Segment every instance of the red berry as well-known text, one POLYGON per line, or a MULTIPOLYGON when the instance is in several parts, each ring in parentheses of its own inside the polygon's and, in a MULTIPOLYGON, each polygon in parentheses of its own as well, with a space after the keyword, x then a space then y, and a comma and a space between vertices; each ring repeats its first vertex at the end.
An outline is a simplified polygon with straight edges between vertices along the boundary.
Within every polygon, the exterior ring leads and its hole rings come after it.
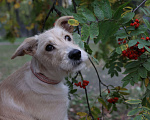
POLYGON ((148 41, 150 38, 148 37, 146 37, 146 41, 148 41))
POLYGON ((134 26, 134 23, 130 23, 130 26, 134 26))
POLYGON ((122 51, 123 54, 127 53, 126 52, 126 50, 122 51))
POLYGON ((141 39, 145 40, 145 38, 143 36, 141 39))
POLYGON ((122 42, 118 42, 119 46, 121 43, 122 42))
POLYGON ((108 93, 110 93, 110 90, 108 88, 108 93))
POLYGON ((139 23, 135 22, 134 21, 134 25, 137 25, 139 23))
POLYGON ((123 43, 126 43, 126 40, 124 40, 123 43))
POLYGON ((113 99, 117 100, 120 98, 116 97, 113 99))
POLYGON ((134 19, 136 20, 134 21, 139 23, 139 20, 138 19, 134 19))
POLYGON ((85 86, 83 86, 83 89, 85 89, 85 86))
POLYGON ((135 29, 136 29, 140 26, 139 25, 140 24, 135 25, 135 29))

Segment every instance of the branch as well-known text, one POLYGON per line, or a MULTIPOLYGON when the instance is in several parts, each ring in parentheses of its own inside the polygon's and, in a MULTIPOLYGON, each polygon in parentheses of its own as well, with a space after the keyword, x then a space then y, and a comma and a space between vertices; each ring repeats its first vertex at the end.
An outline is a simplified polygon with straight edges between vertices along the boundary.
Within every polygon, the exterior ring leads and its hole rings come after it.
POLYGON ((46 17, 43 23, 42 32, 44 31, 45 24, 49 16, 53 11, 54 9, 58 15, 61 16, 61 12, 59 11, 55 8, 56 0, 55 0, 53 4, 46 17))
MULTIPOLYGON (((74 8, 74 12, 77 13, 76 6, 77 6, 74 0, 72 0, 74 8)), ((77 26, 78 34, 80 34, 79 27, 80 26, 77 26)))
POLYGON ((140 8, 147 0, 143 0, 143 1, 138 7, 137 5, 137 9, 136 7, 132 12, 134 12, 140 8))
MULTIPOLYGON (((94 117, 92 115, 89 102, 87 92, 87 90, 85 86, 85 91, 87 103, 89 111, 89 116, 91 116, 93 120, 94 120, 94 117)), ((82 75, 81 71, 77 72, 80 74, 82 82, 84 80, 82 75)))

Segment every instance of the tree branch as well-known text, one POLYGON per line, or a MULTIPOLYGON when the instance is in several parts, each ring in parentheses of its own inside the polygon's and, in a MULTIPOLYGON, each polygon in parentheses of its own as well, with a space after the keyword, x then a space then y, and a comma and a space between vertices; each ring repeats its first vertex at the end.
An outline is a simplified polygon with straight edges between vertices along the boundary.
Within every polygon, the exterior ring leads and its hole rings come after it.
MULTIPOLYGON (((94 118, 91 112, 90 106, 88 98, 87 91, 86 87, 85 86, 85 91, 87 103, 89 112, 89 116, 91 116, 93 120, 94 120, 94 118)), ((80 74, 82 82, 84 80, 82 75, 81 71, 77 72, 80 74)))
POLYGON ((46 17, 43 23, 42 32, 44 31, 45 24, 49 16, 53 11, 54 9, 58 15, 61 16, 61 12, 59 11, 55 8, 56 0, 55 0, 53 4, 46 17))
POLYGON ((144 1, 131 12, 134 12, 140 8, 147 0, 142 0, 144 1))

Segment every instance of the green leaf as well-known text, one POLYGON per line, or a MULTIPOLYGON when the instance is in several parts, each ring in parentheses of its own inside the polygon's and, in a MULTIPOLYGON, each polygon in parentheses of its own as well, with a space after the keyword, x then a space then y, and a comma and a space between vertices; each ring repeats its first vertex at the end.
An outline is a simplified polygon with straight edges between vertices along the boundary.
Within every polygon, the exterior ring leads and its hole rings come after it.
POLYGON ((104 100, 102 98, 98 98, 98 100, 107 110, 108 108, 108 107, 104 100))
POLYGON ((117 66, 116 65, 116 70, 119 72, 121 72, 121 68, 117 66))
POLYGON ((132 79, 135 83, 138 83, 140 76, 137 74, 135 74, 132 79))
POLYGON ((132 31, 130 35, 133 36, 140 35, 138 34, 146 33, 144 32, 148 29, 142 25, 140 25, 136 30, 132 31))
POLYGON ((128 112, 127 116, 131 116, 135 115, 141 111, 142 111, 142 108, 136 108, 128 112))
POLYGON ((144 117, 148 119, 146 120, 150 120, 150 114, 144 114, 144 117))
POLYGON ((84 46, 87 53, 91 55, 93 51, 91 49, 89 45, 85 42, 84 41, 84 46))
POLYGON ((102 10, 103 10, 105 18, 109 18, 108 19, 112 18, 112 12, 110 4, 108 0, 103 0, 101 3, 102 10))
POLYGON ((135 68, 133 67, 138 67, 139 66, 141 62, 139 61, 130 61, 132 62, 128 62, 125 67, 126 69, 135 68))
POLYGON ((134 100, 136 99, 133 99, 125 101, 126 103, 131 104, 140 104, 142 101, 138 99, 134 100))
POLYGON ((143 20, 149 30, 150 30, 150 24, 148 20, 143 18, 143 20))
POLYGON ((94 15, 89 9, 85 8, 84 8, 82 12, 83 16, 85 17, 87 21, 96 21, 96 19, 94 15))
POLYGON ((143 67, 139 67, 138 70, 138 74, 143 78, 147 78, 147 70, 143 67))
POLYGON ((136 67, 127 69, 122 73, 125 74, 126 74, 134 72, 136 75, 136 72, 138 68, 136 67))
POLYGON ((121 22, 122 24, 126 24, 127 23, 134 17, 135 13, 131 12, 128 13, 122 17, 121 22))
POLYGON ((150 62, 146 62, 142 65, 149 71, 150 71, 150 62))
POLYGON ((74 33, 73 35, 73 39, 76 44, 79 44, 81 40, 81 38, 79 34, 78 33, 74 33))
POLYGON ((136 120, 143 120, 143 116, 142 115, 138 115, 133 119, 136 120))
POLYGON ((86 24, 84 24, 81 29, 81 37, 82 35, 81 39, 84 41, 88 41, 87 40, 90 34, 89 33, 90 27, 86 24))
POLYGON ((125 37, 129 36, 123 28, 122 30, 118 30, 114 35, 118 38, 127 38, 125 37))
POLYGON ((106 21, 102 21, 104 22, 100 22, 99 25, 99 35, 98 36, 99 40, 100 40, 104 43, 106 43, 109 39, 110 37, 114 35, 114 34, 119 28, 119 26, 115 23, 117 22, 106 21))
POLYGON ((73 15, 75 19, 79 21, 79 23, 86 23, 86 19, 82 14, 78 14, 74 13, 73 15))
POLYGON ((94 7, 94 12, 98 19, 100 20, 104 20, 104 13, 101 8, 97 5, 95 6, 94 7))
POLYGON ((91 55, 93 61, 98 65, 99 65, 99 61, 94 57, 91 55))
POLYGON ((136 44, 137 42, 137 40, 130 40, 128 44, 129 46, 130 47, 136 44))
POLYGON ((122 87, 124 87, 128 85, 130 81, 129 79, 125 81, 124 80, 122 87))
POLYGON ((74 89, 69 92, 72 94, 74 94, 77 90, 78 89, 74 89))
POLYGON ((90 37, 91 39, 96 38, 99 34, 99 32, 98 23, 94 23, 94 21, 90 26, 90 37))
POLYGON ((120 6, 119 7, 116 11, 115 10, 114 17, 113 18, 118 20, 121 16, 122 13, 124 12, 123 9, 126 5, 130 3, 130 1, 129 1, 125 3, 120 6))
POLYGON ((118 47, 117 46, 116 51, 119 55, 120 53, 121 55, 122 51, 120 47, 118 47))
POLYGON ((149 14, 146 10, 141 7, 140 6, 140 10, 144 12, 143 13, 147 16, 149 16, 149 14))
POLYGON ((142 44, 138 44, 138 48, 140 49, 144 47, 144 45, 142 44))

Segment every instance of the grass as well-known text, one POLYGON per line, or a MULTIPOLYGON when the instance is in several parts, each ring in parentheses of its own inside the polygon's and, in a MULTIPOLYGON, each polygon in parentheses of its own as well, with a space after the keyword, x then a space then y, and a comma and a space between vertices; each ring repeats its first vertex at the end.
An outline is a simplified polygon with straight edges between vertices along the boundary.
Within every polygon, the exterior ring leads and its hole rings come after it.
POLYGON ((9 75, 25 64, 25 63, 31 59, 31 57, 26 55, 27 56, 20 57, 14 58, 16 59, 11 60, 11 57, 15 51, 17 49, 18 45, 0 45, 0 81, 5 79, 9 75))

